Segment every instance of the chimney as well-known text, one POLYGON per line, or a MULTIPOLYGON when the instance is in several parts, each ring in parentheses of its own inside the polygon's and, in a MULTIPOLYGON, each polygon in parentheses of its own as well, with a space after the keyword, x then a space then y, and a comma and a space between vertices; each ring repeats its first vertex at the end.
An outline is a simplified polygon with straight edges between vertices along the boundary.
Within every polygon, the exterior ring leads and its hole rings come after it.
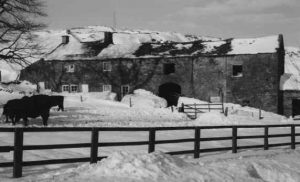
POLYGON ((104 42, 106 45, 113 44, 113 33, 111 32, 104 32, 104 42))
POLYGON ((62 44, 68 44, 69 42, 69 36, 67 35, 63 35, 62 38, 62 44))

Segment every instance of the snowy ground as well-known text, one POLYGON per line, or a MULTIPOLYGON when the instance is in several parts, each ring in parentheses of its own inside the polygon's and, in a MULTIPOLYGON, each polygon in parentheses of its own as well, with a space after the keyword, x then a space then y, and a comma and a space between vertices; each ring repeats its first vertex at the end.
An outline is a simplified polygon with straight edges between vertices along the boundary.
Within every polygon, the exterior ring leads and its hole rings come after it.
MULTIPOLYGON (((241 181, 300 181, 300 154, 298 150, 293 151, 285 147, 275 150, 263 151, 262 149, 241 151, 237 154, 231 154, 231 150, 227 152, 207 153, 201 154, 201 159, 193 159, 192 155, 174 156, 167 155, 161 152, 188 150, 193 150, 193 142, 188 143, 156 145, 156 153, 146 155, 147 146, 113 147, 99 148, 99 156, 110 156, 95 165, 83 164, 71 164, 24 167, 23 178, 19 179, 11 179, 12 168, 0 168, 0 181, 121 181, 241 181)), ((110 127, 117 126, 124 127, 131 126, 135 127, 164 126, 185 126, 243 124, 280 124, 295 123, 296 121, 268 112, 263 112, 263 119, 259 120, 257 109, 231 104, 225 104, 230 109, 228 118, 219 113, 206 113, 199 115, 198 119, 192 120, 182 113, 178 113, 176 109, 164 108, 164 101, 147 92, 139 91, 126 97, 122 102, 110 101, 114 97, 108 93, 74 94, 65 94, 65 112, 57 112, 54 108, 51 112, 51 116, 49 120, 50 127, 61 126, 73 127, 78 126, 84 126, 110 127), (132 107, 129 107, 130 99, 132 107)), ((92 135, 88 132, 60 132, 56 133, 25 133, 24 145, 82 143, 90 142, 92 135)), ((88 149, 73 149, 29 151, 24 152, 24 161, 66 158, 88 157, 90 153, 88 149)), ((101 142, 142 141, 148 140, 148 132, 101 132, 99 137, 101 142)), ((192 138, 195 131, 159 131, 156 136, 157 140, 169 139, 192 138)), ((231 129, 207 130, 200 133, 203 137, 231 136, 231 129)), ((201 142, 201 148, 230 147, 231 141, 201 142)), ((8 133, 0 133, 0 146, 13 145, 13 135, 8 133)), ((263 134, 263 129, 239 129, 239 134, 248 135, 256 135, 263 134)), ((263 144, 263 139, 238 140, 238 145, 254 145, 263 144)), ((8 153, 0 153, 0 162, 8 162, 12 160, 12 152, 8 153)), ((270 134, 281 133, 289 133, 289 128, 278 128, 269 130, 270 134)), ((41 118, 30 119, 31 127, 41 127, 41 118)), ((269 143, 289 142, 291 138, 272 138, 269 143)), ((193 103, 198 100, 181 97, 181 101, 193 103)), ((11 127, 11 125, 2 123, 0 127, 11 127)), ((296 141, 300 141, 300 137, 296 137, 296 141)), ((295 130, 300 134, 300 128, 295 130)), ((23 126, 20 123, 17 127, 23 126)))

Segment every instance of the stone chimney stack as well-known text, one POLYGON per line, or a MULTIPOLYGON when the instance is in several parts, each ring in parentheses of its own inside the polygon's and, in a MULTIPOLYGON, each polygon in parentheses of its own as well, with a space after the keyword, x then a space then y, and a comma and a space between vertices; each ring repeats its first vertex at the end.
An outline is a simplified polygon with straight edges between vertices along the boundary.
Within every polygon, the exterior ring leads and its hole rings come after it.
POLYGON ((106 45, 113 44, 113 33, 111 32, 104 32, 104 42, 106 45))
POLYGON ((68 44, 69 42, 69 35, 63 35, 62 38, 62 44, 68 44))

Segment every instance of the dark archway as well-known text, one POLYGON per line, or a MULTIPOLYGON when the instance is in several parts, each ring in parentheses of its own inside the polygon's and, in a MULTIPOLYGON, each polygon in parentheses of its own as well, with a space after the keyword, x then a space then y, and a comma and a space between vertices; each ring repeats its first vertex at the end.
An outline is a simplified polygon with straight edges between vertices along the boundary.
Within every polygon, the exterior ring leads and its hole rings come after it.
POLYGON ((180 85, 173 83, 165 83, 159 87, 159 96, 165 98, 167 101, 168 106, 172 106, 173 105, 177 106, 179 97, 181 93, 181 89, 180 85))
POLYGON ((293 117, 299 115, 300 115, 300 99, 293 99, 292 102, 292 115, 293 117))

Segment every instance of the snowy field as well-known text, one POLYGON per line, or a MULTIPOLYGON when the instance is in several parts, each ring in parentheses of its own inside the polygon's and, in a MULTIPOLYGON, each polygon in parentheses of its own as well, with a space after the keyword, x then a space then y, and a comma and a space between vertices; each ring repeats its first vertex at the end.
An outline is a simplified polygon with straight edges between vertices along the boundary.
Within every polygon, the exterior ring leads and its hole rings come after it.
MULTIPOLYGON (((172 151, 193 150, 193 142, 186 143, 156 145, 156 152, 147 155, 147 146, 111 147, 100 147, 98 156, 110 156, 94 165, 87 164, 89 163, 38 166, 23 168, 23 178, 17 179, 12 179, 12 168, 0 168, 0 181, 122 181, 193 181, 300 181, 300 150, 291 150, 286 147, 266 151, 262 149, 252 150, 239 150, 237 155, 230 152, 202 153, 200 159, 193 159, 192 155, 171 156, 163 153, 172 151)), ((258 109, 231 104, 224 105, 230 110, 228 118, 217 112, 200 114, 196 120, 189 119, 185 114, 177 112, 176 107, 172 113, 172 108, 165 108, 165 101, 147 91, 139 90, 133 94, 127 96, 120 102, 112 101, 114 94, 110 93, 65 94, 65 112, 58 112, 55 107, 50 112, 49 127, 113 127, 117 127, 188 126, 256 124, 279 124, 298 123, 292 119, 267 112, 262 112, 263 119, 258 119, 258 109)), ((88 132, 66 132, 44 133, 26 133, 24 137, 24 145, 85 143, 89 143, 92 135, 88 132)), ((89 157, 90 153, 89 148, 79 149, 41 150, 24 151, 24 161, 85 157, 89 157)), ((104 142, 139 141, 148 141, 148 132, 100 132, 99 141, 104 142)), ((194 131, 157 131, 156 140, 194 138, 194 131)), ((215 129, 201 131, 201 137, 212 137, 231 136, 231 129, 215 129)), ((211 142, 201 142, 201 149, 221 147, 231 147, 231 141, 215 141, 211 142)), ((0 145, 5 146, 13 144, 13 134, 7 133, 0 133, 0 145)), ((263 129, 238 129, 239 135, 263 135, 263 129)), ((246 140, 238 140, 238 145, 263 145, 263 139, 248 139, 246 140)), ((0 162, 12 162, 13 152, 8 153, 0 153, 0 162)), ((278 128, 269 130, 269 134, 289 133, 289 128, 278 128)), ((30 119, 30 127, 42 127, 41 118, 30 119)), ((270 139, 269 143, 275 143, 290 142, 290 137, 270 139)), ((193 103, 204 102, 190 98, 180 98, 179 103, 193 103)), ((11 124, 2 122, 5 118, 1 118, 1 127, 11 127, 11 124)), ((1 97, 0 103, 6 103, 5 99, 10 97, 1 97)), ((2 96, 6 94, 13 94, 8 92, 1 92, 2 96)), ((300 141, 300 137, 296 137, 296 141, 300 141)), ((16 92, 14 97, 20 97, 16 92)), ((300 134, 300 128, 295 131, 300 134)), ((15 127, 22 127, 21 123, 15 127)))

